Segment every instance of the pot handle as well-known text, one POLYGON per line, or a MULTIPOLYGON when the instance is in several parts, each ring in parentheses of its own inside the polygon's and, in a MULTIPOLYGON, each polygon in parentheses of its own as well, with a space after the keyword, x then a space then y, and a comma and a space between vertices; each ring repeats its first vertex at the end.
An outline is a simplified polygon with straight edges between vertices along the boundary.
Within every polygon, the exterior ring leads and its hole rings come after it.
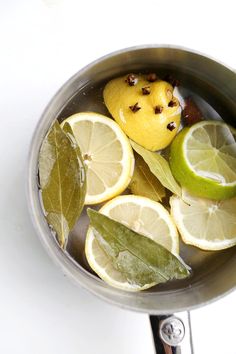
POLYGON ((190 314, 189 312, 179 312, 181 313, 170 315, 161 316, 155 315, 150 315, 150 321, 153 337, 156 354, 194 354, 192 336, 190 314))

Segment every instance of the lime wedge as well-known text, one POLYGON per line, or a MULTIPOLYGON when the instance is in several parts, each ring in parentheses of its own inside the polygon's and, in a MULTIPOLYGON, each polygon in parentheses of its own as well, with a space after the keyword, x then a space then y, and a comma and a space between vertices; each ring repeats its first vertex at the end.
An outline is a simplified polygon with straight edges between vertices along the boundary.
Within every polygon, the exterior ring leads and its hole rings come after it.
POLYGON ((190 128, 184 128, 177 136, 174 140, 171 146, 170 163, 172 172, 177 181, 190 192, 196 196, 218 200, 227 199, 236 196, 236 133, 235 129, 224 123, 217 121, 204 121, 194 125, 190 128))

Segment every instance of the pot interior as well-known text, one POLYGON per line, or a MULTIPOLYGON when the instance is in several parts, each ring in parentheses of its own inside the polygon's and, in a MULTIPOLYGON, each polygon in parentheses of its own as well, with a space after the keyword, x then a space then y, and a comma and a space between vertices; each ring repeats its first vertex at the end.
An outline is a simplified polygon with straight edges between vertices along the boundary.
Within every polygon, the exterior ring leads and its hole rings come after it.
MULTIPOLYGON (((176 48, 164 48, 152 47, 127 50, 104 58, 83 70, 72 78, 53 99, 43 116, 40 129, 42 138, 53 120, 57 119, 61 121, 74 113, 85 111, 92 111, 111 116, 104 105, 102 93, 104 86, 109 80, 123 74, 156 72, 160 78, 170 74, 180 81, 179 91, 185 97, 192 96, 202 111, 206 119, 222 119, 236 127, 236 105, 234 101, 234 97, 236 90, 236 76, 232 71, 210 59, 198 54, 176 48)), ((88 224, 88 219, 85 208, 81 216, 70 235, 66 254, 60 254, 61 261, 68 274, 72 272, 68 267, 69 262, 73 263, 73 277, 80 283, 84 281, 76 274, 82 272, 87 281, 86 287, 91 289, 96 282, 96 286, 91 291, 104 298, 125 307, 156 313, 181 310, 185 308, 190 308, 207 302, 233 288, 236 282, 235 276, 236 266, 235 256, 236 252, 235 247, 226 250, 214 252, 201 251, 195 247, 186 245, 180 240, 180 255, 186 263, 190 265, 193 271, 190 278, 161 284, 143 292, 133 295, 109 287, 100 280, 89 267, 84 252, 85 237, 88 224)), ((53 237, 49 229, 44 237, 44 242, 53 237)), ((55 239, 50 245, 51 251, 57 247, 55 239)), ((42 140, 38 142, 38 149, 42 140)))

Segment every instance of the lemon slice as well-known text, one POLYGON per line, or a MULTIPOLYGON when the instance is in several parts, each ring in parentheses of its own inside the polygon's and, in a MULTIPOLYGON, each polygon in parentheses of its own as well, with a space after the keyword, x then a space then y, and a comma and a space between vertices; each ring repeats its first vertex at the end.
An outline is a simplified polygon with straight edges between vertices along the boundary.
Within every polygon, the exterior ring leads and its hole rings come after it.
POLYGON ((111 119, 100 114, 91 112, 81 112, 73 115, 63 121, 62 126, 68 121, 73 131, 76 140, 81 150, 84 162, 87 167, 87 191, 85 200, 85 204, 97 204, 107 200, 123 192, 130 182, 133 173, 134 165, 134 158, 131 146, 128 139, 117 124, 111 119))
POLYGON ((236 245, 236 198, 232 198, 227 200, 218 201, 206 199, 202 199, 191 196, 183 192, 183 199, 173 195, 170 199, 171 213, 181 235, 184 242, 195 246, 205 250, 219 250, 231 247, 236 245))
POLYGON ((190 192, 195 195, 200 197, 218 200, 230 198, 236 196, 236 130, 224 123, 217 121, 204 121, 194 125, 190 128, 186 128, 181 131, 174 140, 171 147, 170 164, 172 172, 177 181, 190 192))
MULTIPOLYGON (((151 200, 145 197, 130 195, 124 195, 115 198, 105 204, 100 210, 101 213, 107 216, 148 237, 162 245, 174 254, 178 255, 179 249, 179 236, 175 225, 167 210, 159 203, 151 200)), ((100 246, 93 233, 93 229, 89 228, 87 233, 85 251, 87 259, 92 269, 105 281, 112 286, 129 291, 137 291, 146 289, 154 285, 152 284, 147 284, 143 287, 136 286, 127 282, 126 278, 122 274, 122 273, 115 269, 109 258, 100 246)))

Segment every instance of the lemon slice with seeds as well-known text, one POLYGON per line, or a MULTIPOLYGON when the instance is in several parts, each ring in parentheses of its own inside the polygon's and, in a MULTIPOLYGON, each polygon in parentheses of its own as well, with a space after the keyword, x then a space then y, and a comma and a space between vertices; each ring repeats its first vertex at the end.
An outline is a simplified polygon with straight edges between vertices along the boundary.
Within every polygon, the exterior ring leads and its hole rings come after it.
MULTIPOLYGON (((115 198, 108 202, 101 208, 99 212, 123 224, 137 232, 142 234, 150 238, 163 246, 173 253, 178 255, 179 249, 179 236, 175 225, 167 210, 159 203, 151 200, 145 197, 130 195, 124 195, 115 198)), ((143 287, 136 286, 127 282, 126 278, 122 274, 122 273, 115 269, 110 259, 109 258, 100 246, 93 233, 93 229, 89 227, 86 238, 86 242, 85 251, 87 259, 92 269, 105 281, 112 286, 129 291, 137 291, 146 289, 154 285, 152 284, 147 284, 143 287)))
POLYGON ((62 126, 68 121, 71 127, 76 140, 81 150, 85 165, 87 166, 87 191, 85 200, 85 204, 97 204, 107 200, 123 192, 130 182, 133 173, 134 163, 134 156, 128 139, 117 124, 111 119, 98 113, 88 112, 81 112, 73 115, 63 121, 62 126))

